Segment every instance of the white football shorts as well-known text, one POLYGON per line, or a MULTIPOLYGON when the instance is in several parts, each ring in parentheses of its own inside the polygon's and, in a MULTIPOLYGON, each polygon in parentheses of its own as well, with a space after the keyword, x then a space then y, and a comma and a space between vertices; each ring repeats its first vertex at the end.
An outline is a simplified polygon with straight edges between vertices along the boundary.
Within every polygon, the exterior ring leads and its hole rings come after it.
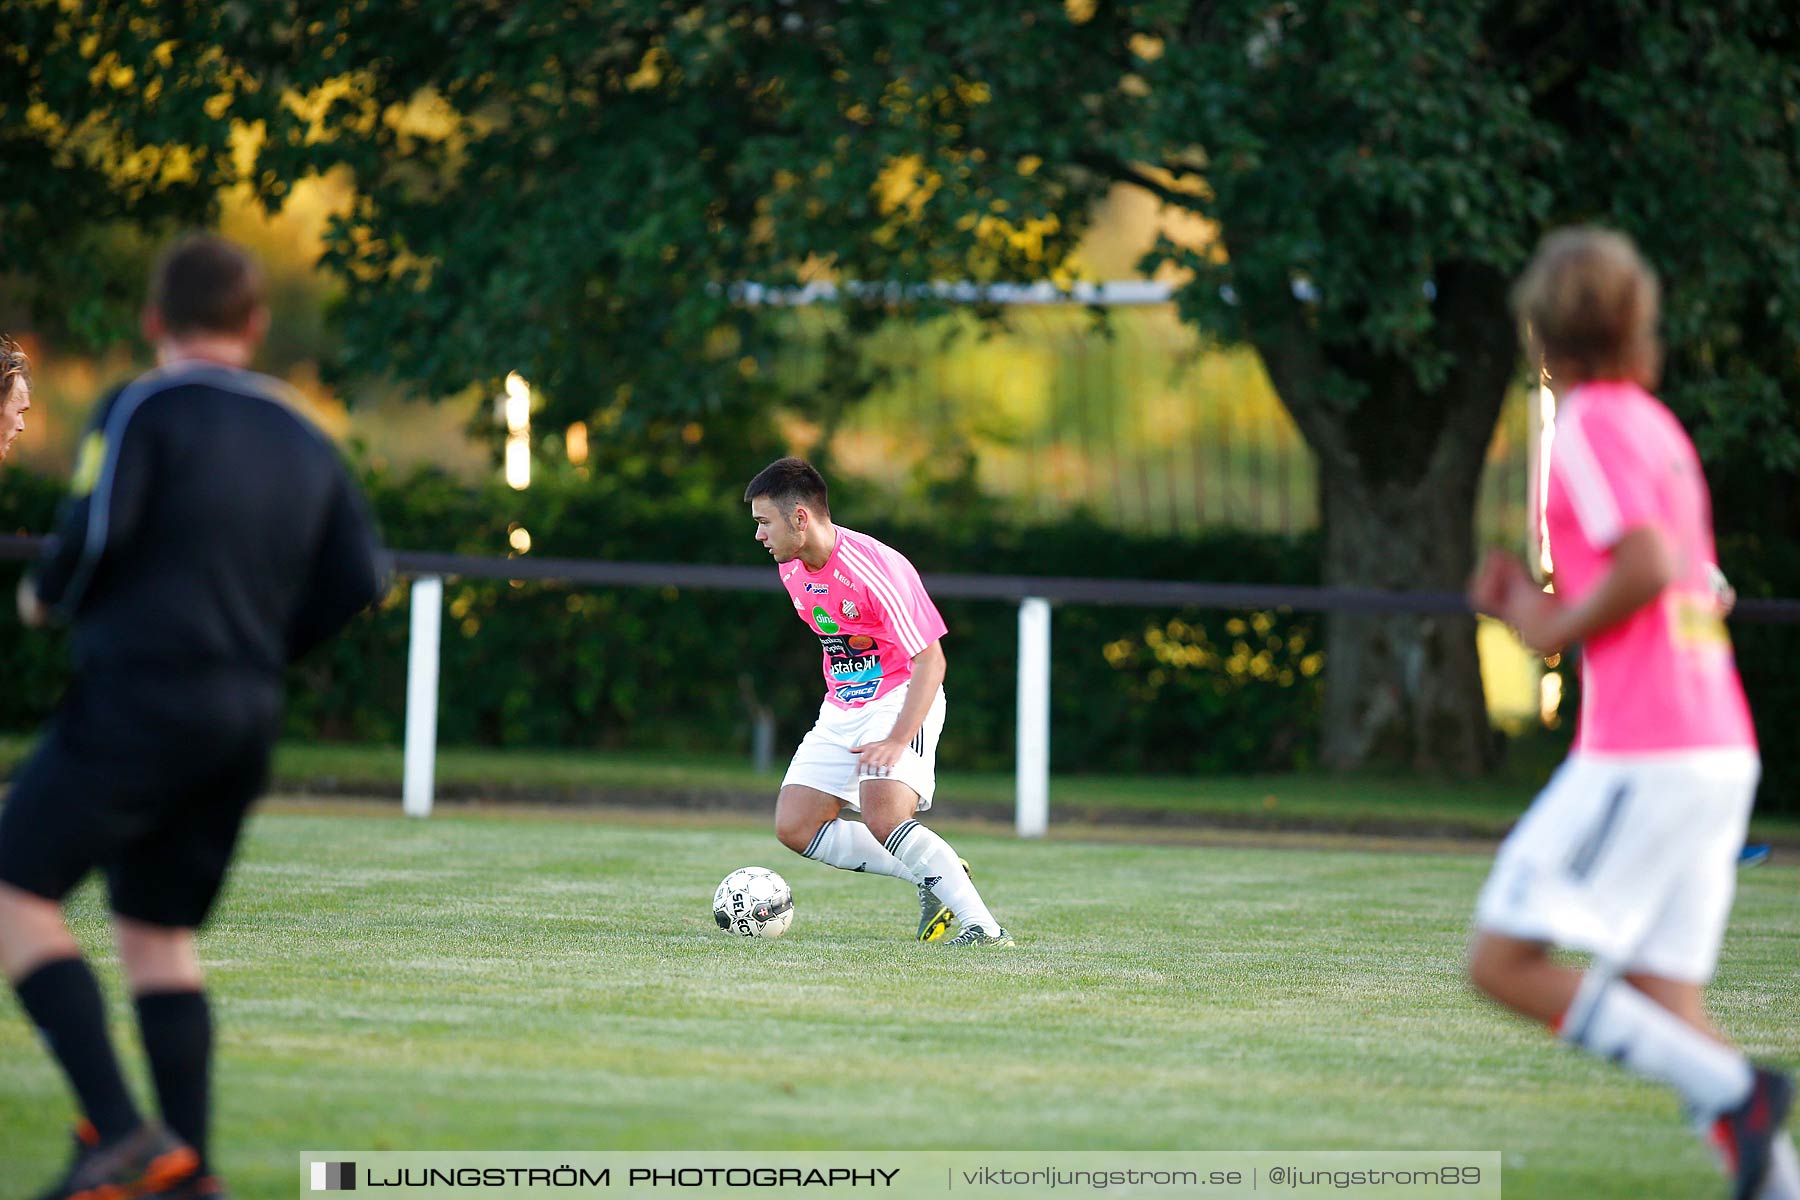
POLYGON ((1477 906, 1476 925, 1482 930, 1586 952, 1613 969, 1705 984, 1713 974, 1735 892, 1737 866, 1760 773, 1760 763, 1754 751, 1720 749, 1637 755, 1573 754, 1554 775, 1500 849, 1477 906))
MULTIPOLYGON (((827 702, 823 703, 817 721, 797 749, 781 786, 803 785, 835 796, 853 809, 860 811, 860 785, 865 776, 859 773, 860 764, 849 748, 884 739, 892 732, 911 684, 904 684, 884 696, 860 707, 846 710, 827 702)), ((909 786, 918 796, 916 811, 923 812, 931 807, 935 790, 935 757, 945 718, 946 699, 940 686, 920 731, 903 753, 902 758, 887 777, 909 786)))

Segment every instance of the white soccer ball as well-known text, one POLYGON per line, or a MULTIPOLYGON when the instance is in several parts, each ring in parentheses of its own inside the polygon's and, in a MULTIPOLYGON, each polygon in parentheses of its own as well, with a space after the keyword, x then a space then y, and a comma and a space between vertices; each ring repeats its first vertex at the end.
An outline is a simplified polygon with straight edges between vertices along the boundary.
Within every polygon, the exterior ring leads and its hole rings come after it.
POLYGON ((716 923, 727 932, 750 938, 775 938, 784 934, 793 920, 793 901, 790 887, 778 873, 762 867, 745 867, 732 872, 717 887, 713 904, 716 923))

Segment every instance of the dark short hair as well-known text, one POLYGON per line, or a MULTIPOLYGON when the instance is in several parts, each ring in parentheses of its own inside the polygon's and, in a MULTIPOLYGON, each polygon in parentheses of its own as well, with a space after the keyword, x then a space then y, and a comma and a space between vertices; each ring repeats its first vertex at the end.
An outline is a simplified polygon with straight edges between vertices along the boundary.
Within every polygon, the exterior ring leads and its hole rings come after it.
POLYGON ((0 402, 10 396, 15 380, 23 380, 28 387, 30 383, 30 366, 28 357, 18 343, 5 335, 0 335, 0 402))
POLYGON ((769 497, 785 512, 801 502, 822 515, 829 515, 827 484, 821 474, 809 463, 798 457, 789 456, 778 460, 763 469, 751 480, 745 491, 744 500, 748 503, 760 497, 769 497))
POLYGON ((182 239, 161 254, 150 282, 150 302, 160 313, 165 330, 174 335, 241 332, 266 299, 262 269, 245 249, 226 239, 212 234, 195 234, 182 239))

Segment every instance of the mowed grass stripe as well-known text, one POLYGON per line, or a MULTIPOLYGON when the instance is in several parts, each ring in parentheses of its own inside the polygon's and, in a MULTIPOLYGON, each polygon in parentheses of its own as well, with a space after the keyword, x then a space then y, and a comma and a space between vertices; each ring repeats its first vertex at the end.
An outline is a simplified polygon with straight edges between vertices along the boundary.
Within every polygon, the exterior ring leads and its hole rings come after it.
MULTIPOLYGON (((1461 955, 1486 856, 1050 842, 956 833, 991 903, 1022 940, 1016 951, 963 955, 913 943, 914 890, 898 881, 831 871, 789 855, 762 829, 457 812, 418 823, 380 814, 271 812, 254 821, 230 892, 204 939, 220 1026, 219 1161, 240 1196, 288 1196, 302 1148, 1394 1148, 1504 1148, 1508 1196, 1686 1196, 1722 1186, 1667 1094, 1570 1052, 1475 1000, 1460 980, 1461 955), (789 936, 767 944, 726 938, 711 923, 711 890, 729 869, 754 863, 779 869, 796 888, 798 915, 789 936)), ((1800 950, 1792 900, 1800 871, 1777 865, 1745 875, 1715 999, 1720 1021, 1761 1056, 1800 1061, 1795 1019, 1800 950)), ((0 1027, 0 1175, 28 1185, 59 1170, 69 1109, 57 1076, 14 1005, 0 1027)), ((94 888, 75 903, 77 931, 102 964, 122 1045, 138 1060, 94 888)))

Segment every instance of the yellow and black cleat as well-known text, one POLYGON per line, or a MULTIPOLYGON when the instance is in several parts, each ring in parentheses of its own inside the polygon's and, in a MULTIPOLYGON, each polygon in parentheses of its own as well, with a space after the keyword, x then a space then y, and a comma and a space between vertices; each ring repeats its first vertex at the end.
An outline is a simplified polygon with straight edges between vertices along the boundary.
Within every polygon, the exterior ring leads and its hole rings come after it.
POLYGON ((959 934, 946 945, 950 948, 966 948, 989 949, 1009 947, 1015 946, 1014 940, 1003 927, 998 927, 991 933, 981 926, 965 926, 959 934))
MULTIPOLYGON (((946 933, 953 919, 952 910, 939 899, 929 885, 921 884, 919 890, 921 917, 917 932, 917 940, 921 942, 934 942, 940 940, 946 933)), ((967 861, 959 858, 959 862, 966 876, 972 879, 972 871, 967 861)))

